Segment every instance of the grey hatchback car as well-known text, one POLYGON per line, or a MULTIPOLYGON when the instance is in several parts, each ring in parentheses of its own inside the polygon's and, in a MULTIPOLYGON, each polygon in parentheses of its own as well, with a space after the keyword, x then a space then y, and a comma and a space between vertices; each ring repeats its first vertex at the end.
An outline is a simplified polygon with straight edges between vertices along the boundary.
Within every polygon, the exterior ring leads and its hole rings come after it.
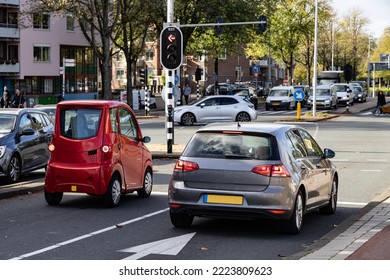
POLYGON ((336 155, 330 148, 322 150, 316 141, 304 128, 294 125, 258 123, 220 123, 206 126, 200 129, 193 135, 176 164, 170 181, 168 198, 170 210, 170 218, 173 225, 177 227, 187 227, 191 225, 195 216, 202 216, 236 218, 269 219, 282 220, 285 232, 295 234, 301 231, 304 213, 318 209, 323 214, 334 214, 336 210, 339 179, 337 169, 329 159, 336 155))

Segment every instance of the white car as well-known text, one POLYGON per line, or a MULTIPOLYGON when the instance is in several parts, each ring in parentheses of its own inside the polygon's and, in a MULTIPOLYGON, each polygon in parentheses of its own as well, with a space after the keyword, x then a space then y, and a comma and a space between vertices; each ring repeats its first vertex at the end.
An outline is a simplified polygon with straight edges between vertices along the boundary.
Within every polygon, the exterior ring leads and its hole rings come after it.
POLYGON ((331 91, 332 93, 336 93, 338 98, 338 103, 339 105, 342 104, 346 106, 349 105, 353 106, 354 105, 354 101, 353 86, 350 82, 350 84, 344 83, 336 83, 331 86, 331 91))
MULTIPOLYGON (((320 107, 326 109, 337 108, 338 100, 337 96, 335 92, 331 92, 331 86, 329 85, 318 85, 316 89, 316 107, 320 107)), ((307 101, 307 108, 310 110, 313 106, 313 88, 311 88, 310 91, 310 95, 307 101)))
POLYGON ((274 110, 279 109, 295 109, 296 105, 296 102, 293 95, 295 91, 294 87, 290 86, 276 86, 278 87, 273 87, 267 97, 266 102, 265 108, 267 112, 270 108, 273 108, 274 110))
POLYGON ((192 125, 195 123, 206 123, 226 121, 249 122, 257 118, 257 113, 252 103, 242 97, 238 96, 216 95, 218 96, 208 96, 190 105, 183 106, 179 106, 174 109, 174 122, 184 125, 192 125))

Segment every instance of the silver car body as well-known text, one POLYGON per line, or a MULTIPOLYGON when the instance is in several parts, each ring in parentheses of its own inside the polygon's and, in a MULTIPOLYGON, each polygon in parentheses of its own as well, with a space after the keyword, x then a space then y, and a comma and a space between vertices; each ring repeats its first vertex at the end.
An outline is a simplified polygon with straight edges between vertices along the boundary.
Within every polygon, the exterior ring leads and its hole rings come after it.
MULTIPOLYGON (((333 108, 337 108, 338 98, 336 93, 332 92, 331 93, 331 89, 330 85, 318 85, 316 89, 316 107, 319 107, 327 109, 333 108)), ((313 107, 313 88, 311 88, 310 95, 307 102, 307 108, 310 109, 313 107)))
POLYGON ((215 95, 217 96, 208 96, 196 102, 191 105, 174 107, 174 121, 186 125, 191 125, 194 123, 207 123, 225 121, 254 121, 257 117, 257 112, 254 108, 254 105, 249 101, 239 96, 215 95))
POLYGON ((338 177, 337 170, 333 163, 327 158, 334 157, 334 152, 328 149, 322 151, 314 139, 302 127, 291 125, 259 123, 244 123, 242 124, 215 124, 206 126, 197 131, 188 143, 176 165, 169 186, 169 200, 172 223, 176 226, 189 226, 192 222, 180 222, 182 217, 206 216, 251 218, 255 219, 266 218, 281 220, 290 220, 293 216, 298 194, 303 193, 302 214, 315 209, 329 207, 332 200, 334 204, 330 214, 334 213, 337 199, 338 177))

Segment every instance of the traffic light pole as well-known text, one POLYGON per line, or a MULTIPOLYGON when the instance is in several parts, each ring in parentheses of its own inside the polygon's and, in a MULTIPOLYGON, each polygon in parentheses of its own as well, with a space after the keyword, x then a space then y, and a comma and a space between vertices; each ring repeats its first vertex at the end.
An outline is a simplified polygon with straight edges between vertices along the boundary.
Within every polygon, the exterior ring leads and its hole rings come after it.
POLYGON ((167 92, 166 105, 167 119, 166 123, 167 135, 167 153, 171 154, 172 152, 173 141, 174 141, 173 137, 174 125, 173 112, 174 108, 173 91, 174 90, 173 85, 174 81, 173 76, 173 71, 171 70, 167 70, 166 73, 167 73, 166 86, 167 92))

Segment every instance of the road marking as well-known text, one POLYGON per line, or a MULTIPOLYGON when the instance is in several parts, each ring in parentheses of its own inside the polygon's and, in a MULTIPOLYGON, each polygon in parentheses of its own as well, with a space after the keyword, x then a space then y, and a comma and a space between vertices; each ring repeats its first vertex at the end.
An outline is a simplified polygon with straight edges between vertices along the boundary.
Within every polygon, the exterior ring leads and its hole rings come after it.
POLYGON ((354 202, 349 202, 339 201, 338 200, 337 205, 343 205, 358 206, 366 206, 367 204, 368 203, 354 202))
POLYGON ((387 159, 367 159, 368 162, 387 162, 387 159))
POLYGON ((126 221, 112 226, 83 235, 63 242, 52 245, 48 247, 25 254, 11 259, 12 260, 20 260, 26 258, 43 253, 44 252, 50 251, 75 242, 92 237, 93 237, 99 234, 107 232, 114 229, 117 229, 119 224, 119 226, 123 226, 149 218, 156 215, 160 214, 169 210, 169 208, 166 208, 161 210, 144 215, 131 220, 126 221))
POLYGON ((165 239, 144 244, 136 246, 121 250, 118 252, 137 253, 123 259, 124 260, 131 260, 129 259, 135 260, 139 259, 150 254, 174 255, 177 255, 185 246, 192 238, 196 233, 196 232, 183 235, 165 239))
POLYGON ((333 159, 330 161, 335 162, 346 162, 350 160, 348 159, 333 159))
POLYGON ((359 170, 362 172, 380 172, 383 170, 359 170))

